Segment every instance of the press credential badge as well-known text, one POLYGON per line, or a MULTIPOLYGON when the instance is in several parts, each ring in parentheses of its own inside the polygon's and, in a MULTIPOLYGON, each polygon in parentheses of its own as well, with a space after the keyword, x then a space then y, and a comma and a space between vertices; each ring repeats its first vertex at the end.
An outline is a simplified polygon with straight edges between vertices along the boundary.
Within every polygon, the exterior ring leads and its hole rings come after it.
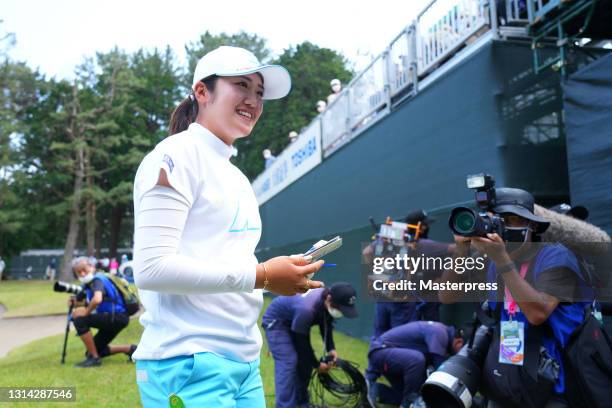
POLYGON ((501 321, 500 336, 500 341, 499 362, 505 364, 517 365, 522 366, 524 362, 524 323, 514 320, 509 321, 501 321))

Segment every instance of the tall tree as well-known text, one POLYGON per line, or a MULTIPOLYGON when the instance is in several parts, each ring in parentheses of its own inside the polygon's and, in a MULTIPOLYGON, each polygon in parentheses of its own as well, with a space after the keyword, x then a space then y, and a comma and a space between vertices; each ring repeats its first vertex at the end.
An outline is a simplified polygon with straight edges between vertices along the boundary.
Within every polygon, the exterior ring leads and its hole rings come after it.
POLYGON ((21 137, 24 127, 20 119, 28 107, 36 103, 37 98, 35 85, 38 78, 38 73, 32 71, 24 64, 10 61, 6 53, 10 45, 12 38, 10 34, 3 34, 0 39, 0 87, 1 91, 0 96, 0 256, 9 256, 21 250, 25 245, 25 240, 22 233, 26 226, 27 214, 22 201, 16 191, 21 169, 19 153, 21 142, 21 137))
MULTIPOLYGON (((175 66, 175 57, 169 47, 163 50, 155 49, 151 51, 140 50, 129 56, 121 66, 121 74, 116 79, 116 95, 109 118, 118 127, 117 142, 109 150, 103 161, 96 164, 99 171, 97 184, 105 193, 103 213, 106 223, 102 236, 106 239, 111 256, 116 256, 117 248, 120 242, 131 247, 132 232, 131 228, 122 228, 124 218, 132 215, 132 189, 133 177, 142 158, 161 140, 167 135, 167 125, 170 114, 180 96, 178 84, 179 80, 179 72, 175 66)), ((101 92, 107 87, 111 70, 107 67, 112 61, 102 57, 99 62, 103 72, 96 87, 101 92)), ((131 227, 131 222, 126 226, 131 227)))

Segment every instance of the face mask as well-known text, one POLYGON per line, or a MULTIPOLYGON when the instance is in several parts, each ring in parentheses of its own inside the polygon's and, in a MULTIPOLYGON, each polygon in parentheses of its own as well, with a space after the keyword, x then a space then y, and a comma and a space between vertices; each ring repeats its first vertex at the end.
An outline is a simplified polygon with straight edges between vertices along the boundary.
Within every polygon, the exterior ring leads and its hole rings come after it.
POLYGON ((522 243, 526 242, 528 237, 528 233, 530 229, 529 227, 506 227, 505 230, 506 230, 505 237, 507 242, 522 243))
POLYGON ((90 283, 93 279, 94 277, 93 273, 89 273, 89 274, 78 278, 81 283, 86 284, 90 283))
POLYGON ((330 306, 326 308, 333 319, 338 319, 342 317, 343 317, 343 313, 341 311, 330 306))

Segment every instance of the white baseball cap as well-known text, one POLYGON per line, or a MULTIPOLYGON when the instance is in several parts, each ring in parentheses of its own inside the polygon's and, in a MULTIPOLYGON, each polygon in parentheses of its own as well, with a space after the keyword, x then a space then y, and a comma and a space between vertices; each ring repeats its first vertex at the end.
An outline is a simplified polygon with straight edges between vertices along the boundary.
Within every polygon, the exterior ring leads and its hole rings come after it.
POLYGON ((230 46, 221 46, 205 55, 198 61, 193 78, 192 89, 200 81, 212 75, 225 76, 233 76, 246 75, 259 72, 263 77, 264 85, 264 90, 263 99, 267 100, 278 99, 282 98, 288 94, 291 88, 291 80, 289 72, 283 67, 279 65, 262 65, 254 54, 247 50, 242 48, 230 46))

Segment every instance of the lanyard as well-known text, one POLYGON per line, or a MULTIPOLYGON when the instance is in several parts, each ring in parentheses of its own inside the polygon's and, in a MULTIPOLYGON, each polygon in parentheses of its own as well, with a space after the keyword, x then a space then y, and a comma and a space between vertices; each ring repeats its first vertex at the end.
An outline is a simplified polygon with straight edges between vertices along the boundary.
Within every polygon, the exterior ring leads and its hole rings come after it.
MULTIPOLYGON (((511 320, 513 318, 517 311, 518 306, 512 295, 506 285, 505 290, 505 299, 507 310, 511 320)), ((526 274, 529 267, 529 262, 524 262, 521 266, 519 273, 522 279, 525 279, 526 274)))

